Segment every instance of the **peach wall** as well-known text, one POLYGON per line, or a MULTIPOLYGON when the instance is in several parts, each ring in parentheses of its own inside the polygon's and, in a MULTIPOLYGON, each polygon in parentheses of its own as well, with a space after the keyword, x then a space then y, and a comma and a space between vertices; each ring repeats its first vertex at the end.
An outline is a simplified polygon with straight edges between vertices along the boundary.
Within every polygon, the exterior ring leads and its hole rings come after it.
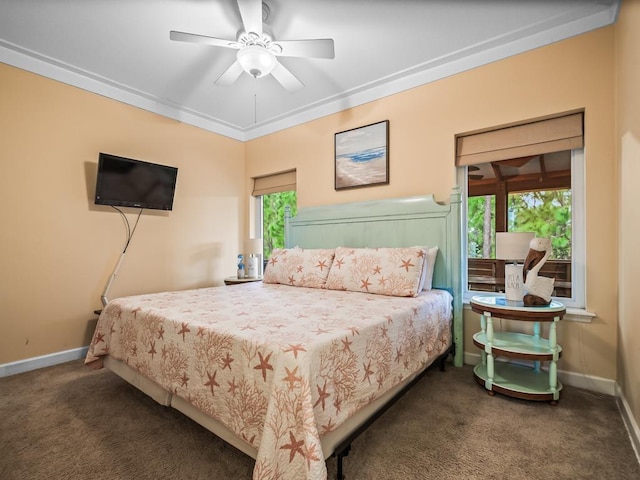
MULTIPOLYGON (((128 294, 222 284, 223 278, 235 272, 235 259, 245 227, 241 219, 245 210, 244 181, 244 144, 60 83, 6 65, 0 64, 0 172, 0 250, 2 256, 0 282, 0 364, 88 345, 94 322, 93 310, 101 307, 100 295, 124 245, 124 227, 120 216, 112 208, 92 205, 98 154, 101 151, 179 167, 178 180, 173 212, 144 212, 109 298, 128 294)), ((133 223, 137 210, 125 209, 133 223)))
POLYGON ((616 28, 617 52, 618 125, 617 134, 618 145, 620 226, 619 253, 620 264, 619 281, 619 302, 620 316, 618 362, 618 383, 636 421, 636 429, 640 423, 640 334, 640 305, 637 301, 638 283, 640 279, 640 260, 637 247, 640 236, 640 218, 638 214, 640 203, 640 190, 637 185, 640 178, 640 51, 640 2, 632 2, 624 1, 616 28))
MULTIPOLYGON (((558 331, 565 351, 560 364, 561 369, 614 380, 616 376, 617 320, 617 192, 614 131, 614 28, 608 27, 513 57, 289 129, 247 142, 246 164, 248 177, 291 168, 297 169, 299 207, 433 193, 438 200, 446 201, 456 181, 454 162, 454 139, 457 134, 578 109, 585 109, 585 137, 587 212, 587 307, 599 315, 591 324, 563 323, 558 331), (336 192, 333 187, 333 143, 334 133, 386 119, 390 120, 390 185, 336 192)), ((465 312, 467 338, 465 352, 478 354, 470 341, 470 335, 480 327, 477 315, 465 312)))

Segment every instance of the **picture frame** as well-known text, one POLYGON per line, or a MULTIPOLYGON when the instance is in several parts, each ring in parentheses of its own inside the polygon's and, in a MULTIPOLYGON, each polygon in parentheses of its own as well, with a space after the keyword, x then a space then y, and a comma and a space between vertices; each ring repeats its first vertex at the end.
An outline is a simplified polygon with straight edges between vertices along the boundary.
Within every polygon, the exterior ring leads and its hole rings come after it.
POLYGON ((337 133, 334 139, 334 189, 339 190, 389 184, 389 119, 337 133))

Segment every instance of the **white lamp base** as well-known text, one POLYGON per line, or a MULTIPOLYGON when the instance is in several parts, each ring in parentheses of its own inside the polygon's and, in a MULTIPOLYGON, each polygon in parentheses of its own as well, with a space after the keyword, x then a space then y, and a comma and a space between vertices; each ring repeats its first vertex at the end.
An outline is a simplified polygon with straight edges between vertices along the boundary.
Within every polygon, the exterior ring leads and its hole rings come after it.
POLYGON ((505 266, 505 298, 507 301, 520 302, 523 300, 524 292, 524 286, 522 278, 523 276, 523 265, 513 264, 506 263, 505 266))

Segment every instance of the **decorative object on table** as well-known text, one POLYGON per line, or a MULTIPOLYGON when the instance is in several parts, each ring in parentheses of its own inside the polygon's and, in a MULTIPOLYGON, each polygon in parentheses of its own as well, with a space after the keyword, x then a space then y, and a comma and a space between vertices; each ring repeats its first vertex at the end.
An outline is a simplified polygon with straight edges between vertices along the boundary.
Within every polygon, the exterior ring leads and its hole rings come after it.
POLYGON ((525 259, 531 241, 535 234, 532 232, 496 232, 496 259, 505 260, 505 297, 507 301, 514 302, 519 302, 523 301, 524 292, 523 275, 523 266, 517 262, 525 259))
POLYGON ((237 279, 241 279, 245 277, 245 266, 243 262, 243 256, 242 254, 238 254, 237 261, 237 279))
POLYGON ((524 263, 523 274, 525 290, 523 301, 526 306, 545 306, 551 304, 551 296, 553 292, 555 279, 549 277, 539 276, 539 271, 550 256, 552 252, 551 239, 547 238, 536 237, 531 240, 529 245, 530 249, 524 263))
POLYGON ((385 184, 389 184, 389 160, 388 155, 389 133, 389 121, 385 120, 380 122, 352 129, 335 134, 335 190, 385 184))
POLYGON ((262 252, 263 246, 261 238, 252 238, 245 241, 245 253, 247 254, 246 269, 246 276, 250 278, 257 278, 262 276, 262 252))

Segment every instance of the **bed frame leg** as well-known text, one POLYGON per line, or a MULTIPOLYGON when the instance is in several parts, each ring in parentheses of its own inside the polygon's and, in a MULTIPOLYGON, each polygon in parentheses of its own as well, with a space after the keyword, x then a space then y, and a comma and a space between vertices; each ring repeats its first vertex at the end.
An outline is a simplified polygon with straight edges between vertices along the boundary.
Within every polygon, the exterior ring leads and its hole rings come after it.
POLYGON ((451 344, 453 345, 450 347, 449 351, 442 355, 439 360, 439 367, 440 371, 444 372, 445 370, 446 365, 446 361, 449 355, 455 356, 455 344, 451 344))
POLYGON ((343 458, 347 456, 348 456, 351 446, 352 445, 348 445, 348 446, 336 454, 337 464, 337 469, 336 480, 344 480, 343 469, 343 458))

